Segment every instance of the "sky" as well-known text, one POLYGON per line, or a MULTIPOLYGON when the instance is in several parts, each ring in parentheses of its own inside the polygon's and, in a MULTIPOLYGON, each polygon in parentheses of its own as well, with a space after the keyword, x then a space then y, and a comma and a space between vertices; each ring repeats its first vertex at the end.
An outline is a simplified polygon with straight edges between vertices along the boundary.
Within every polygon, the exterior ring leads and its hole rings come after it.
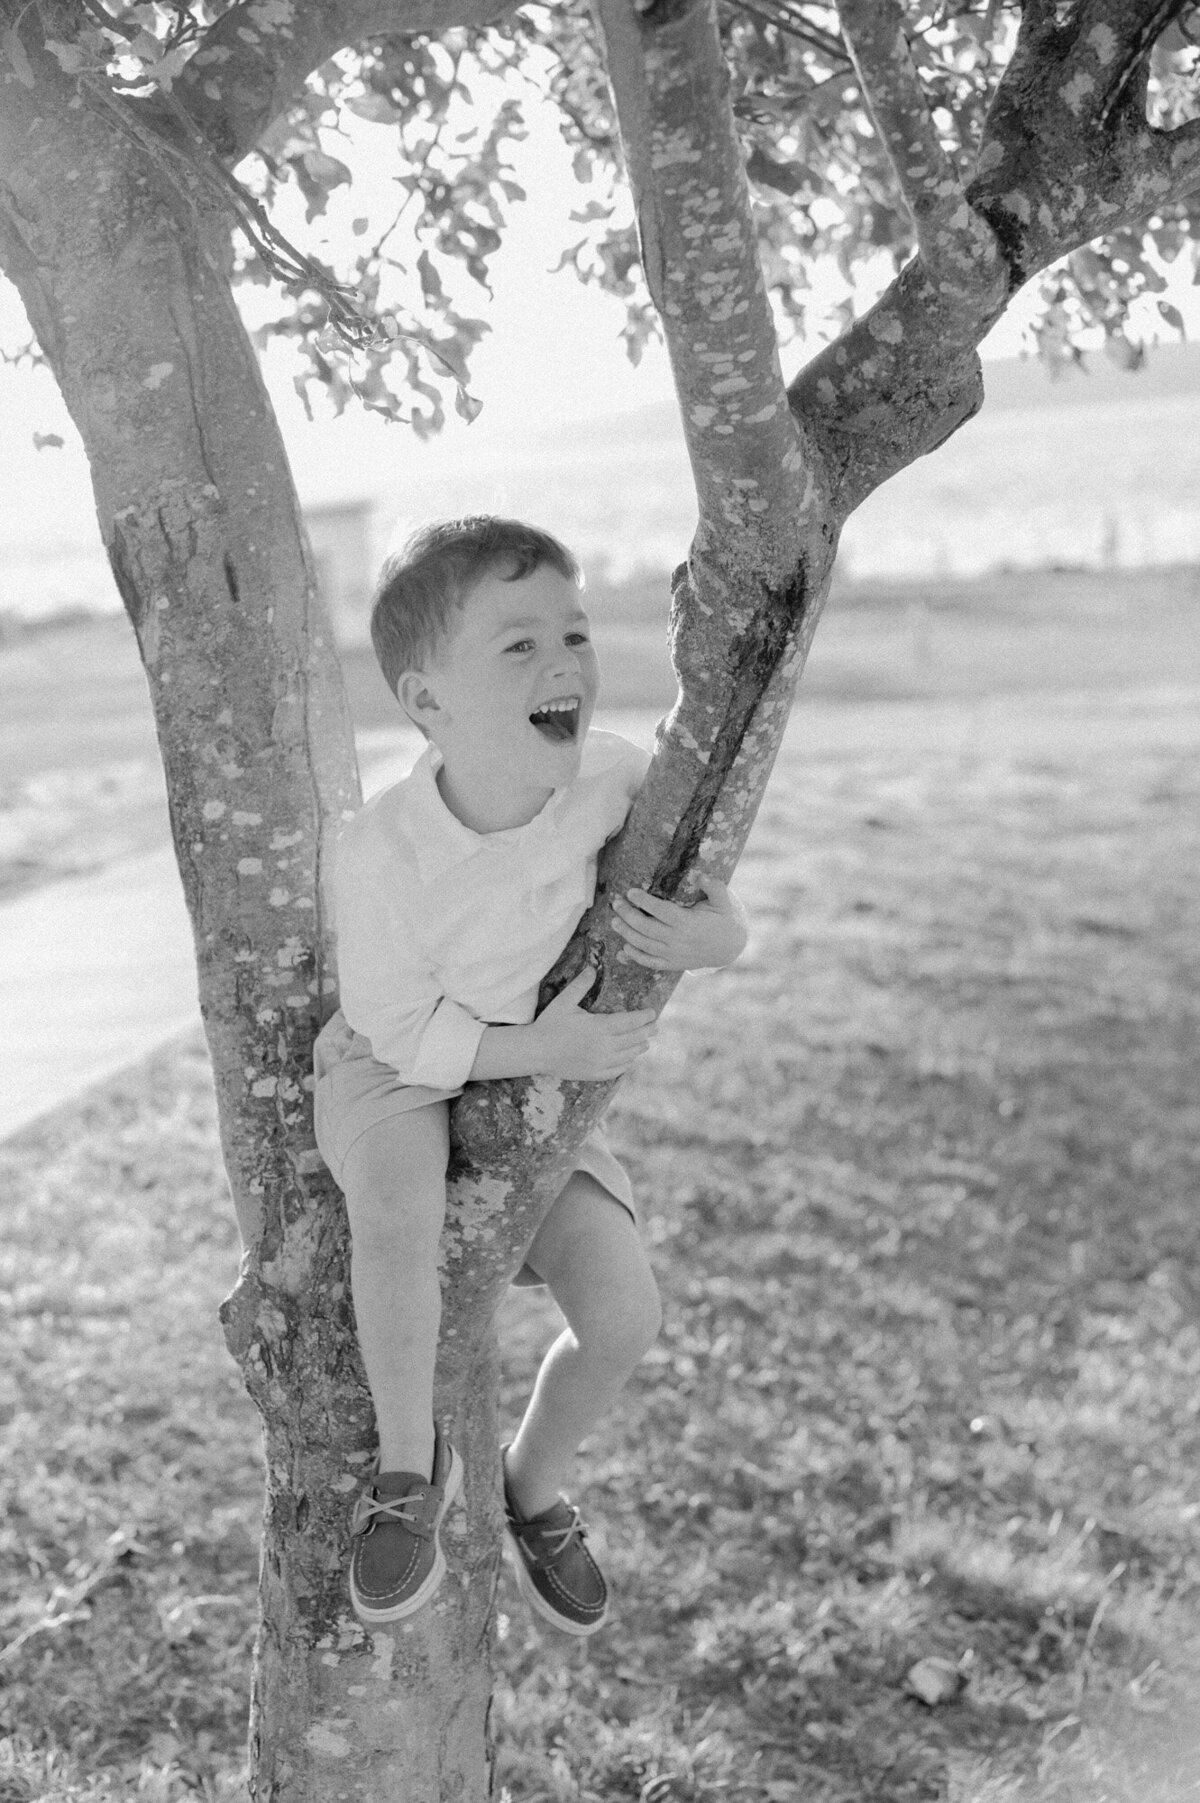
MULTIPOLYGON (((549 108, 532 116, 530 138, 518 151, 518 174, 530 198, 515 208, 505 243, 492 262, 493 297, 478 296, 493 329, 474 353, 471 388, 483 403, 482 415, 470 426, 452 416, 438 443, 424 447, 406 430, 360 413, 308 423, 291 384, 292 366, 281 357, 266 369, 303 500, 318 500, 346 492, 345 472, 386 463, 402 481, 404 469, 449 470, 486 459, 537 429, 582 421, 668 399, 672 392, 665 350, 652 343, 635 369, 618 337, 624 314, 619 302, 580 285, 570 273, 550 274, 571 228, 566 217, 583 199, 549 108)), ((0 368, 0 546, 11 556, 39 559, 75 545, 92 554, 98 544, 86 459, 52 380, 46 372, 0 368), (64 447, 35 449, 34 433, 61 435, 64 447)), ((985 355, 1016 355, 1022 348, 1024 308, 1020 300, 984 347, 985 355)), ((23 313, 13 289, 0 281, 0 342, 11 345, 23 337, 23 313)), ((379 173, 346 203, 356 213, 376 194, 386 197, 386 152, 367 159, 379 173)), ((784 355, 787 374, 817 347, 796 345, 784 355)), ((1194 289, 1183 299, 1200 331, 1200 297, 1194 289)), ((831 300, 844 291, 833 274, 827 286, 831 300)))

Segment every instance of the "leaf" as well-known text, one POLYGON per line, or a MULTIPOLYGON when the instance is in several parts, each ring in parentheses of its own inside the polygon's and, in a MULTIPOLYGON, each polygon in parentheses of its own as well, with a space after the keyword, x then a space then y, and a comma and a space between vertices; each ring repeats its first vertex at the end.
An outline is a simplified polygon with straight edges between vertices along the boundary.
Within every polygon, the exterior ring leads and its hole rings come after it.
POLYGON ((79 74, 87 65, 87 58, 79 44, 47 39, 44 46, 55 58, 64 72, 69 75, 79 74))
POLYGON ((1107 337, 1104 346, 1104 353, 1118 368, 1131 373, 1139 369, 1145 361, 1145 350, 1143 344, 1133 342, 1122 333, 1117 332, 1107 337))
POLYGON ((63 448, 65 440, 57 433, 42 433, 34 431, 32 435, 32 439, 36 450, 40 451, 45 448, 63 448))
POLYGON ((346 164, 318 149, 309 149, 303 151, 303 161, 310 175, 328 189, 352 182, 352 172, 346 164))
POLYGON ((1171 328, 1178 332, 1181 338, 1186 340, 1187 334, 1185 322, 1180 310, 1170 303, 1159 300, 1157 306, 1159 312, 1162 317, 1171 328))
POLYGON ((182 43, 160 57, 152 66, 150 72, 161 91, 169 93, 175 79, 189 59, 190 47, 187 43, 182 43))
POLYGON ((395 123, 402 117, 401 112, 384 96, 371 91, 363 95, 349 98, 342 103, 348 111, 365 120, 378 123, 395 123))
POLYGON ((310 148, 289 159, 289 164, 305 198, 306 206, 306 218, 309 223, 325 212, 332 189, 351 181, 351 173, 345 164, 327 155, 318 148, 310 148))
POLYGON ((36 86, 36 80, 33 70, 15 27, 10 26, 3 34, 4 53, 16 77, 21 84, 31 89, 36 86))
POLYGON ((456 391, 454 406, 457 414, 469 423, 474 421, 479 415, 483 409, 483 402, 460 386, 456 391))
POLYGON ((575 264, 581 251, 585 248, 586 241, 582 240, 577 243, 564 249, 561 254, 557 263, 550 267, 548 273, 557 273, 569 266, 575 264))
POLYGON ((427 251, 422 249, 417 262, 417 269, 421 285, 423 297, 427 306, 437 306, 444 305, 445 293, 440 277, 427 251))
POLYGON ((815 179, 807 166, 800 163, 783 163, 771 157, 757 145, 751 151, 746 163, 746 172, 751 181, 790 197, 798 195, 806 189, 819 192, 822 184, 815 179))

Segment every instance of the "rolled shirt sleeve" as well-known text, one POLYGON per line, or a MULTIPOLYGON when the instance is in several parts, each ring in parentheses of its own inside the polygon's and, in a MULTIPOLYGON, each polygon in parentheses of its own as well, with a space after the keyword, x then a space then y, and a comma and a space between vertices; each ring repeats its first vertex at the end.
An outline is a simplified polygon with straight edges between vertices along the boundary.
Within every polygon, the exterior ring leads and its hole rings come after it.
MULTIPOLYGON (((415 1061, 409 1070, 408 1079, 411 1083, 437 1088, 460 1088, 468 1081, 486 1025, 450 998, 442 997, 420 1032, 415 1061)), ((391 1058, 386 1053, 381 1061, 391 1063, 391 1058)))
POLYGON ((341 1008, 350 1026, 369 1040, 376 1059, 393 1067, 405 1083, 454 1090, 467 1082, 486 1023, 446 996, 436 974, 419 949, 410 921, 406 922, 404 871, 379 854, 379 845, 368 836, 350 830, 339 845, 335 866, 334 895, 338 936, 341 1008))

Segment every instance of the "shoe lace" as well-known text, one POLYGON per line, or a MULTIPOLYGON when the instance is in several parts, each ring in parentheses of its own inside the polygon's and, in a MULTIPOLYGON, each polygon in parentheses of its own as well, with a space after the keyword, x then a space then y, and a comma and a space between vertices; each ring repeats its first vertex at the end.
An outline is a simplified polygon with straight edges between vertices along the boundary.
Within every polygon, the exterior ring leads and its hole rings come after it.
POLYGON ((412 1513, 414 1509, 418 1511, 424 1499, 421 1492, 415 1491, 398 1497, 381 1498, 371 1493, 360 1496, 352 1519, 352 1532, 358 1534, 374 1523, 377 1518, 395 1521, 415 1532, 421 1532, 422 1526, 419 1513, 412 1513))
POLYGON ((557 1562, 575 1540, 583 1541, 585 1533, 579 1508, 569 1504, 572 1519, 564 1527, 539 1526, 536 1530, 536 1536, 540 1543, 539 1550, 547 1563, 557 1562))

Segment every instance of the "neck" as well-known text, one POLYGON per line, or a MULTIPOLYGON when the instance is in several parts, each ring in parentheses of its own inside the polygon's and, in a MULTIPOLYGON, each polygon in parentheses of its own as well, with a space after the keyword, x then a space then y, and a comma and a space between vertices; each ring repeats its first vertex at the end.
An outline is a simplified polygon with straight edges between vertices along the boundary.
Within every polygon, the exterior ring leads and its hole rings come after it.
POLYGON ((517 794, 496 779, 495 773, 473 772, 466 775, 444 763, 435 776, 441 800, 460 823, 479 834, 503 831, 527 824, 539 814, 554 792, 552 787, 539 787, 517 794))

